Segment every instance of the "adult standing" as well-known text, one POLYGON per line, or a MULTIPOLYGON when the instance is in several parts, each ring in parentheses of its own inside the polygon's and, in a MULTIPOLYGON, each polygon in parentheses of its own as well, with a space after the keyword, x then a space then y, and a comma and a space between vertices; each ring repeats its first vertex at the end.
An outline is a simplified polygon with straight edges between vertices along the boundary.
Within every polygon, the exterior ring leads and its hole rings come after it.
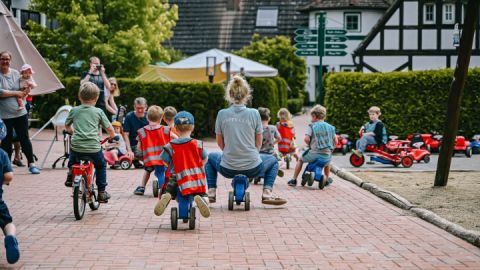
POLYGON ((93 55, 90 59, 90 68, 88 72, 83 72, 82 77, 80 84, 82 84, 89 81, 97 85, 100 90, 100 95, 95 105, 95 107, 102 109, 105 113, 107 115, 106 101, 107 103, 105 92, 108 92, 111 86, 106 74, 104 65, 101 65, 100 59, 93 55))
POLYGON ((226 99, 232 104, 229 108, 220 110, 217 115, 215 128, 217 145, 224 151, 210 153, 208 157, 208 161, 205 166, 208 186, 208 195, 210 202, 216 202, 217 172, 227 178, 232 178, 236 175, 241 174, 245 175, 250 178, 258 177, 260 176, 264 178, 264 186, 262 196, 262 203, 266 204, 279 205, 286 204, 286 200, 273 195, 272 190, 279 168, 277 159, 271 155, 259 154, 259 150, 262 144, 262 137, 263 129, 259 112, 255 109, 247 108, 246 105, 251 96, 251 91, 249 85, 242 77, 237 75, 229 83, 226 90, 226 99))
POLYGON ((135 157, 133 164, 137 168, 141 168, 144 166, 139 162, 143 157, 141 151, 137 147, 138 142, 137 139, 137 131, 147 125, 148 125, 148 121, 146 115, 147 103, 146 99, 142 97, 139 97, 134 100, 134 111, 128 113, 125 117, 123 127, 125 136, 124 137, 125 142, 127 149, 127 153, 131 158, 135 157))
POLYGON ((116 116, 118 112, 118 108, 115 102, 114 98, 119 96, 120 92, 117 81, 115 77, 112 77, 108 79, 110 86, 109 91, 105 91, 106 96, 105 98, 106 110, 111 114, 115 116, 116 116))
POLYGON ((20 89, 20 75, 17 70, 10 68, 10 65, 12 57, 11 53, 7 51, 0 52, 0 114, 7 128, 7 137, 2 141, 1 146, 7 153, 11 160, 12 148, 13 129, 14 129, 20 142, 22 149, 26 156, 28 161, 29 171, 33 174, 39 174, 40 170, 35 166, 31 141, 30 142, 28 131, 28 115, 25 108, 20 109, 19 111, 16 97, 23 97, 29 93, 31 89, 29 88, 20 89))

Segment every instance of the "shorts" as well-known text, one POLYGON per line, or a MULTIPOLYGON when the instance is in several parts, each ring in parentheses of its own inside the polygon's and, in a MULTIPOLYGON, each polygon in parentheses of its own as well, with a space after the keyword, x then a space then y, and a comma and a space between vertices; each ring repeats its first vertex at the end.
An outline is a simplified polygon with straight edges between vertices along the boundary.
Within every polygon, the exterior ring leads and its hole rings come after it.
POLYGON ((150 173, 154 171, 155 169, 155 167, 153 166, 147 166, 149 167, 145 166, 144 169, 145 171, 150 173))
POLYGON ((300 158, 302 161, 308 163, 316 161, 317 159, 321 159, 325 162, 325 166, 327 166, 330 164, 331 156, 330 154, 320 153, 310 153, 310 150, 306 150, 302 155, 300 158))
POLYGON ((3 200, 1 200, 0 203, 0 227, 3 231, 5 227, 5 226, 13 222, 12 218, 10 214, 7 206, 3 200))

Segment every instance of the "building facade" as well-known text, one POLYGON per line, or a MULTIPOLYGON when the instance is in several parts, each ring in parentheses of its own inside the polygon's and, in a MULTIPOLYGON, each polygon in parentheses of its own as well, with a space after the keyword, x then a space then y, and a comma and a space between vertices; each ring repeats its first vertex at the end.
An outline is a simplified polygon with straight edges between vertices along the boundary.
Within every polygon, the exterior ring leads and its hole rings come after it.
POLYGON ((27 21, 31 20, 37 23, 50 28, 51 30, 59 26, 55 20, 49 20, 44 14, 33 11, 30 10, 30 6, 31 2, 30 0, 1 0, 10 10, 16 21, 21 28, 25 28, 27 21))

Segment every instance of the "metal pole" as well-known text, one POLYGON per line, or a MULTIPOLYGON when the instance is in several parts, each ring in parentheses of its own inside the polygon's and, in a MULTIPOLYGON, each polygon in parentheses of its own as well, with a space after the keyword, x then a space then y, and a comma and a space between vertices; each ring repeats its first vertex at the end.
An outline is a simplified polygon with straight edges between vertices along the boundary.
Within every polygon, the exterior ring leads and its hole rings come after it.
POLYGON ((324 14, 323 12, 319 14, 318 22, 317 41, 317 46, 318 50, 317 53, 319 57, 319 69, 318 88, 318 92, 316 98, 316 102, 319 104, 323 104, 323 62, 325 34, 325 12, 324 14))
POLYGON ((226 73, 227 79, 226 77, 227 83, 227 84, 229 83, 231 75, 230 72, 231 74, 231 58, 232 57, 229 56, 225 57, 226 69, 226 73))
POLYGON ((453 79, 450 90, 447 113, 447 118, 444 130, 444 135, 436 172, 434 186, 446 186, 448 179, 455 140, 459 123, 460 109, 463 92, 472 50, 474 32, 477 21, 479 5, 480 1, 476 0, 470 0, 465 10, 467 11, 465 19, 463 31, 460 42, 459 53, 453 79))

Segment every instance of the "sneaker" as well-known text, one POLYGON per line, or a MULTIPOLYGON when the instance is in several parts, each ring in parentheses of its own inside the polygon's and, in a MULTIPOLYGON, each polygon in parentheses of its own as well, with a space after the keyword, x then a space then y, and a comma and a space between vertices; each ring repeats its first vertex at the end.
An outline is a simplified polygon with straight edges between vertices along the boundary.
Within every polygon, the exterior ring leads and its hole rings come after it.
POLYGON ((30 166, 29 169, 30 173, 33 174, 40 174, 40 170, 35 166, 30 166))
POLYGON ((297 180, 296 179, 292 179, 290 180, 286 183, 290 186, 296 186, 297 184, 297 180))
POLYGON ((119 161, 115 161, 113 165, 112 164, 112 169, 119 169, 120 168, 120 164, 119 161))
POLYGON ((283 177, 284 175, 284 171, 280 169, 279 169, 277 174, 279 177, 283 177))
POLYGON ((204 199, 204 198, 198 195, 197 194, 194 198, 196 204, 199 210, 201 215, 206 218, 208 218, 210 215, 210 211, 209 207, 207 203, 204 199))
POLYGON ((282 205, 286 203, 288 202, 284 199, 277 196, 272 193, 272 190, 268 189, 263 189, 262 199, 262 203, 264 204, 275 205, 282 205))
POLYGON ((108 201, 111 197, 111 195, 106 191, 99 191, 98 196, 98 202, 101 203, 108 203, 108 201))
POLYGON ((333 178, 329 177, 328 176, 327 184, 326 182, 325 186, 328 186, 332 184, 333 182, 333 178))
POLYGON ((20 167, 24 167, 25 165, 23 164, 21 160, 15 159, 14 159, 12 163, 17 166, 20 167))
POLYGON ((144 195, 145 189, 145 187, 141 186, 139 186, 135 189, 134 194, 137 195, 144 195))
POLYGON ((144 166, 140 161, 136 160, 134 160, 133 163, 134 167, 138 169, 144 168, 144 166))
POLYGON ((209 201, 211 203, 215 203, 216 201, 216 188, 209 188, 207 192, 209 201))
POLYGON ((64 183, 66 187, 72 187, 73 183, 72 178, 72 174, 69 172, 67 175, 67 177, 65 183, 64 183))
POLYGON ((19 260, 20 256, 20 252, 17 239, 14 235, 7 235, 4 240, 4 244, 6 249, 6 255, 7 261, 9 264, 13 264, 17 262, 19 260))
POLYGON ((352 150, 353 154, 357 155, 358 157, 362 157, 363 154, 357 149, 354 149, 352 150))
POLYGON ((154 214, 157 216, 159 216, 163 214, 168 205, 171 200, 172 197, 170 193, 166 193, 162 195, 160 199, 155 206, 154 210, 154 214))

